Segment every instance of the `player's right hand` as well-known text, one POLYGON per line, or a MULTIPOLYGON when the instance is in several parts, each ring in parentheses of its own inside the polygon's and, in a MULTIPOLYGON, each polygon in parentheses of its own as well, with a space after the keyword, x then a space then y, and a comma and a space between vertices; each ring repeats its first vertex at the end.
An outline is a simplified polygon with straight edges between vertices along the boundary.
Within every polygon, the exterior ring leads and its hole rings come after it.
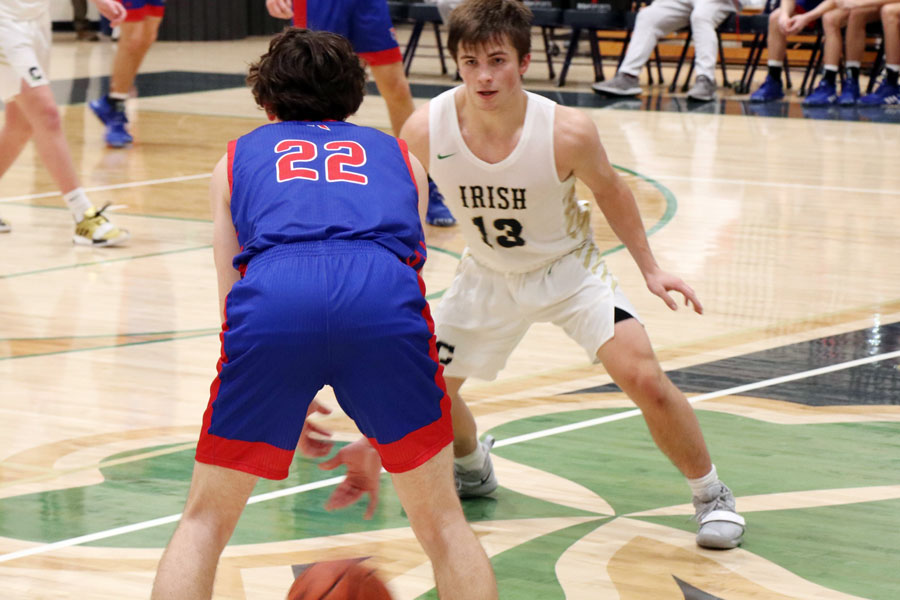
POLYGON ((291 0, 266 0, 266 6, 269 13, 272 17, 283 19, 293 19, 293 13, 291 0))
POLYGON ((327 439, 332 436, 331 432, 325 429, 309 420, 309 416, 316 412, 327 415, 332 411, 315 400, 311 400, 307 414, 307 419, 304 424, 297 447, 298 451, 304 456, 312 458, 319 458, 327 455, 331 450, 334 443, 327 439))

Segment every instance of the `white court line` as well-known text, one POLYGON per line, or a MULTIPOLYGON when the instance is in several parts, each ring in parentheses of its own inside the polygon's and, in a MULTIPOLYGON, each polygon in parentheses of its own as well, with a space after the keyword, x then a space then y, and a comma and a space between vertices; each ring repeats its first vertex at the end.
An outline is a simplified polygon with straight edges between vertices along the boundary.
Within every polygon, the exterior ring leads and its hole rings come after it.
MULTIPOLYGON (((121 189, 180 182, 207 178, 211 178, 211 172, 202 174, 181 176, 177 177, 147 180, 100 186, 88 187, 84 188, 86 192, 103 191, 121 189)), ((16 196, 4 197, 0 198, 0 202, 12 202, 59 196, 62 194, 58 192, 49 192, 16 196)))
MULTIPOLYGON (((900 351, 894 351, 824 367, 695 396, 689 399, 690 403, 731 395, 816 376, 894 358, 900 357, 900 351)), ((175 522, 181 518, 180 513, 172 515, 117 528, 37 546, 27 549, 0 555, 0 563, 48 552, 55 550, 113 537, 175 522)), ((640 414, 638 408, 602 417, 497 441, 494 447, 501 447, 610 422, 626 419, 640 414)), ((324 487, 339 483, 344 477, 338 476, 321 481, 305 484, 251 497, 248 501, 248 505, 324 487)))
POLYGON ((652 175, 655 180, 667 180, 708 183, 720 183, 732 185, 740 185, 817 190, 822 191, 831 191, 888 195, 900 195, 900 189, 881 189, 835 186, 782 182, 770 182, 764 181, 721 178, 712 178, 672 175, 652 175))

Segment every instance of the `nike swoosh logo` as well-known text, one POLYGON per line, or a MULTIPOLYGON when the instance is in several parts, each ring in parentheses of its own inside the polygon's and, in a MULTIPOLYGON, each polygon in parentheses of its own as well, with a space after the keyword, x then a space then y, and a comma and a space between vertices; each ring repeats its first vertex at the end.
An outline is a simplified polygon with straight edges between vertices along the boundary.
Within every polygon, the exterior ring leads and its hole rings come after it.
POLYGON ((457 153, 452 153, 443 155, 439 153, 437 155, 437 159, 440 160, 453 156, 457 153))

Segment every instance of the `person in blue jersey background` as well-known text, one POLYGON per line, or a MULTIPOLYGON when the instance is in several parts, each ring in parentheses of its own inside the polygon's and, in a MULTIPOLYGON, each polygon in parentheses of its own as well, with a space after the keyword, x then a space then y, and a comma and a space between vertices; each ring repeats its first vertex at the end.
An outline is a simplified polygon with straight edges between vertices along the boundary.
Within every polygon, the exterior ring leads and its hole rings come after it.
POLYGON ((247 77, 257 103, 273 121, 232 142, 214 169, 210 192, 214 224, 214 250, 222 320, 222 350, 203 421, 191 486, 183 516, 159 564, 151 598, 211 598, 217 560, 229 539, 258 478, 285 479, 296 448, 304 452, 314 447, 303 424, 318 389, 330 384, 343 410, 354 420, 364 437, 341 450, 327 465, 348 464, 348 476, 329 499, 328 508, 345 506, 370 493, 369 517, 374 510, 380 466, 391 473, 394 487, 416 535, 432 562, 440 598, 496 599, 496 584, 488 558, 464 518, 453 482, 450 406, 435 346, 432 320, 419 271, 426 257, 421 220, 427 204, 427 180, 421 164, 407 152, 405 143, 385 133, 345 122, 358 108, 364 95, 365 73, 347 40, 335 34, 292 28, 276 36, 247 77))

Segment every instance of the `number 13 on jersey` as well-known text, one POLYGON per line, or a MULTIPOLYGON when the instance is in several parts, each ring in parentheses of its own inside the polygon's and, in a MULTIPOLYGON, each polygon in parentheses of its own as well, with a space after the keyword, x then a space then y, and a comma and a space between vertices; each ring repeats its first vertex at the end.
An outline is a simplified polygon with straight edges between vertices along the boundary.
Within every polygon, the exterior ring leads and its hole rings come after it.
MULTIPOLYGON (((344 182, 364 185, 368 184, 368 176, 355 170, 365 165, 367 161, 367 154, 362 145, 355 141, 329 141, 322 146, 325 151, 330 153, 325 159, 325 176, 327 182, 344 182)), ((319 151, 318 145, 308 140, 289 140, 281 140, 274 148, 275 153, 281 154, 276 163, 276 178, 279 183, 300 179, 315 181, 320 180, 320 172, 314 168, 298 166, 313 161, 318 157, 319 151)))

